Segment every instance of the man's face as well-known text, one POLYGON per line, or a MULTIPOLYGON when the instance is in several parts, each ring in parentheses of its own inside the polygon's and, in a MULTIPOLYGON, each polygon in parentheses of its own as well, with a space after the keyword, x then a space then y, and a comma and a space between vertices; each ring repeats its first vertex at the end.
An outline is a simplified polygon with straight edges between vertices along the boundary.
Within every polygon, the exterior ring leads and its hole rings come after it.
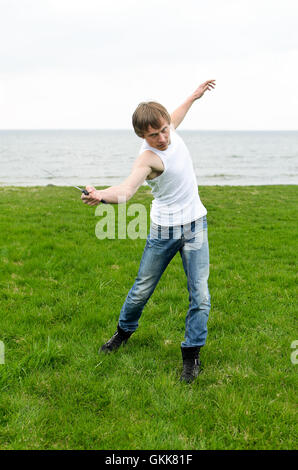
POLYGON ((155 129, 150 126, 150 124, 146 132, 144 133, 144 137, 149 145, 152 147, 162 151, 166 150, 170 144, 170 126, 168 122, 164 119, 161 119, 161 126, 159 129, 155 129))

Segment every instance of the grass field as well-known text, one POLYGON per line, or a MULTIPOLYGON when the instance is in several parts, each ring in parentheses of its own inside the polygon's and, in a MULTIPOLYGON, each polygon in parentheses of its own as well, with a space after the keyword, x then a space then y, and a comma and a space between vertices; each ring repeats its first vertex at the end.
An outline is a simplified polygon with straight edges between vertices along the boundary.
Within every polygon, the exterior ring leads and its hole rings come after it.
MULTIPOLYGON (((184 336, 184 320, 188 305, 186 281, 179 255, 174 258, 144 310, 139 328, 124 348, 112 355, 97 355, 98 348, 114 333, 122 304, 135 278, 145 240, 98 240, 94 234, 98 219, 93 208, 83 205, 74 189, 63 187, 24 188, 0 187, 0 309, 0 339, 5 345, 5 364, 0 364, 0 449, 177 449, 293 449, 297 447, 296 428, 297 366, 291 359, 293 341, 298 340, 297 317, 296 261, 297 257, 297 212, 298 192, 296 186, 257 186, 253 187, 200 187, 201 199, 207 208, 211 267, 209 285, 212 301, 207 342, 201 353, 204 371, 191 386, 178 382, 182 368, 180 344, 184 336)), ((149 212, 151 196, 143 187, 131 201, 145 204, 149 212)))

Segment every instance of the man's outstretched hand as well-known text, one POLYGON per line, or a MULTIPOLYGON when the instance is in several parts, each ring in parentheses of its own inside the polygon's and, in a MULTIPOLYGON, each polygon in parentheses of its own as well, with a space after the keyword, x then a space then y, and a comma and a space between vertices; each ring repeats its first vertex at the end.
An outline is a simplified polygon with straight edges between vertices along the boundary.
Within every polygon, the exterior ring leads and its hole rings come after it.
POLYGON ((215 80, 208 80, 203 83, 194 91, 193 95, 193 99, 196 100, 202 97, 205 92, 205 91, 214 89, 215 87, 215 80))
POLYGON ((210 90, 215 88, 215 80, 208 80, 203 83, 181 104, 171 115, 171 122, 175 129, 178 127, 185 117, 190 108, 194 102, 198 99, 202 97, 206 90, 210 90))
POLYGON ((88 205, 93 206, 100 204, 101 200, 100 193, 101 192, 97 190, 92 186, 86 186, 86 190, 88 191, 89 195, 85 195, 84 192, 81 196, 81 201, 82 199, 83 203, 88 205))

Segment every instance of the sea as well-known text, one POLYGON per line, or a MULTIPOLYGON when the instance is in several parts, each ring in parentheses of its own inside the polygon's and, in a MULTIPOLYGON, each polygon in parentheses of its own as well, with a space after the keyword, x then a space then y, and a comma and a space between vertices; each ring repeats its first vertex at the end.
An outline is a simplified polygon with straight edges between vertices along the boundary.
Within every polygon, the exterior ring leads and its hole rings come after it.
MULTIPOLYGON (((132 130, 0 130, 0 186, 43 186, 52 185, 65 186, 80 185, 109 186, 121 183, 129 174, 142 145, 142 139, 138 138, 132 130)), ((232 131, 178 130, 179 135, 183 138, 191 154, 198 185, 298 185, 298 131, 232 131)))

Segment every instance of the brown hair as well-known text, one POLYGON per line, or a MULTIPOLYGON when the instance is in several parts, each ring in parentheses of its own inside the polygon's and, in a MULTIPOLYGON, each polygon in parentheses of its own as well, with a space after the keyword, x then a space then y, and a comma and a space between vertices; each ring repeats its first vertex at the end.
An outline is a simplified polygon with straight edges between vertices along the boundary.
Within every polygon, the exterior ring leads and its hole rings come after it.
POLYGON ((171 121, 171 117, 165 107, 160 104, 156 102, 151 101, 149 102, 144 102, 140 103, 133 114, 132 118, 132 122, 135 132, 139 137, 143 137, 145 132, 148 130, 149 124, 152 128, 157 129, 161 127, 161 118, 165 119, 170 125, 171 121))

